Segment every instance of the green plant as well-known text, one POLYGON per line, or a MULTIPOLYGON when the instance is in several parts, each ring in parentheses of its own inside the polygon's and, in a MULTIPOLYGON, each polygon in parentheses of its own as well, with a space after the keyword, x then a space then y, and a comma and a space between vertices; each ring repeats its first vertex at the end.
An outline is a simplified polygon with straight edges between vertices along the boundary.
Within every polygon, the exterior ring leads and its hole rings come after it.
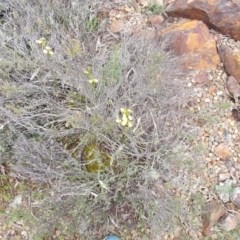
POLYGON ((18 207, 18 208, 11 209, 8 213, 8 219, 13 222, 23 222, 25 224, 29 224, 33 222, 35 220, 30 210, 28 209, 26 209, 22 207, 18 207))
POLYGON ((74 232, 77 230, 82 239, 99 238, 110 230, 108 219, 121 229, 137 226, 154 227, 160 231, 164 232, 177 222, 181 201, 174 199, 168 191, 167 182, 170 184, 177 176, 175 169, 179 166, 180 158, 176 150, 182 141, 180 137, 185 116, 180 107, 185 100, 185 93, 180 81, 172 80, 181 73, 176 71, 177 61, 171 54, 164 51, 164 46, 146 39, 123 36, 117 41, 113 35, 109 46, 96 51, 96 45, 99 38, 97 30, 99 23, 91 8, 96 6, 86 0, 74 4, 69 1, 60 0, 53 4, 46 0, 26 5, 24 1, 12 2, 11 6, 15 14, 10 14, 0 34, 2 55, 6 60, 8 70, 2 80, 4 84, 3 103, 0 108, 5 125, 15 137, 10 139, 11 149, 11 168, 20 177, 41 184, 50 185, 49 194, 40 195, 35 216, 39 222, 37 232, 52 233, 55 227, 63 224, 74 232), (161 193, 154 195, 152 190, 156 187, 158 180, 164 186, 161 193), (8 31, 8 26, 17 31, 8 31), (9 51, 9 39, 12 39, 11 45, 9 51), (95 236, 100 231, 101 236, 95 236), (21 23, 21 29, 17 26, 21 23))
POLYGON ((92 32, 93 30, 93 32, 97 30, 99 26, 99 21, 96 15, 89 14, 85 20, 85 30, 88 32, 92 32))
POLYGON ((220 102, 218 106, 219 109, 224 110, 230 109, 231 105, 231 102, 220 102))
POLYGON ((163 6, 160 4, 156 2, 158 1, 154 0, 152 2, 151 0, 149 4, 146 8, 146 11, 150 13, 151 14, 155 15, 160 14, 163 12, 163 6))
POLYGON ((112 164, 111 157, 107 154, 106 150, 103 149, 99 143, 93 142, 94 143, 87 144, 83 149, 82 153, 83 155, 82 160, 85 162, 86 166, 88 172, 94 172, 96 173, 107 170, 105 169, 107 168, 112 168, 113 162, 112 164))
POLYGON ((5 123, 1 125, 0 126, 0 164, 6 163, 9 162, 10 159, 13 153, 12 152, 12 147, 11 143, 15 138, 16 137, 12 131, 7 127, 5 123))

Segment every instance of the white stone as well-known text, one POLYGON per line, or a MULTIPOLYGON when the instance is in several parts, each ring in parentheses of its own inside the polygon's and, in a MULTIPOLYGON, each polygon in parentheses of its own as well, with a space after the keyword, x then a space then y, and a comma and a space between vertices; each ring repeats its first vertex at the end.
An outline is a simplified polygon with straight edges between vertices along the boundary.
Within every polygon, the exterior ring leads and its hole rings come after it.
POLYGON ((222 91, 218 91, 217 94, 219 96, 223 95, 223 92, 222 91))

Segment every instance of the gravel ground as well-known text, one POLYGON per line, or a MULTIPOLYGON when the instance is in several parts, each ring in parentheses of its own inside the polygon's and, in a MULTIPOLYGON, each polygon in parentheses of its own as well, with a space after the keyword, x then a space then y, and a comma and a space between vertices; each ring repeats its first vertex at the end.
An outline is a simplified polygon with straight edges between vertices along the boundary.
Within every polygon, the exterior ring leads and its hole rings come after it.
MULTIPOLYGON (((225 88, 227 75, 221 66, 216 70, 207 72, 205 77, 198 72, 192 72, 185 80, 185 84, 190 93, 189 106, 182 106, 193 116, 191 121, 185 123, 186 127, 186 134, 190 134, 186 144, 189 154, 196 159, 196 163, 191 170, 182 169, 182 188, 175 189, 175 194, 180 197, 185 201, 189 203, 189 212, 188 221, 184 223, 185 227, 184 231, 188 234, 189 239, 202 239, 201 226, 202 226, 201 217, 190 215, 192 196, 194 195, 201 194, 205 202, 214 199, 219 199, 219 197, 214 189, 216 185, 231 178, 237 186, 240 175, 240 168, 239 157, 240 147, 239 143, 240 137, 239 123, 234 120, 231 114, 231 110, 235 105, 229 98, 225 88), (220 143, 225 143, 229 152, 233 155, 229 160, 222 160, 216 153, 216 148, 220 143), (188 129, 192 129, 194 125, 194 132, 188 132, 188 129), (191 139, 192 135, 196 137, 191 139)), ((116 20, 125 22, 124 31, 131 32, 135 29, 143 29, 150 33, 156 31, 149 25, 147 15, 141 13, 142 9, 139 4, 127 5, 122 0, 120 5, 112 3, 111 7, 110 18, 110 24, 116 20)), ((19 219, 8 216, 11 211, 11 206, 5 207, 5 213, 0 214, 0 239, 30 239, 29 235, 31 228, 31 224, 26 225, 19 219)), ((221 43, 231 46, 232 48, 239 47, 240 44, 225 36, 219 35, 221 39, 221 43)), ((51 239, 81 239, 76 236, 71 238, 65 235, 62 230, 57 229, 51 239)), ((181 239, 182 229, 176 229, 175 234, 156 237, 156 239, 181 239)), ((18 188, 19 184, 16 180, 12 180, 11 187, 17 191, 11 194, 12 202, 22 190, 18 188)), ((26 201, 31 198, 30 194, 25 191, 24 200, 18 204, 26 208, 31 205, 31 201, 26 201)), ((123 239, 140 239, 137 233, 133 231, 130 236, 123 239)), ((227 209, 236 210, 232 203, 227 203, 227 209)), ((217 239, 215 234, 211 239, 217 239)), ((4 213, 4 207, 0 208, 4 213)), ((213 30, 212 34, 217 34, 213 30)))

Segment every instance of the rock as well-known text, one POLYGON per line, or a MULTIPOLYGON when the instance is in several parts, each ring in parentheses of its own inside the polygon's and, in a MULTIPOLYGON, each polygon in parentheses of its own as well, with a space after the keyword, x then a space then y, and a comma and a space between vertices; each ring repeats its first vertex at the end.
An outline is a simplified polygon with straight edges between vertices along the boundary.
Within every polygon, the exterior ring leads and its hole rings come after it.
POLYGON ((229 35, 236 40, 240 40, 240 4, 233 0, 208 0, 204 1, 200 0, 174 0, 166 9, 166 13, 170 16, 187 18, 191 19, 200 20, 210 27, 220 32, 225 35, 229 35))
POLYGON ((111 9, 109 12, 109 16, 110 18, 114 18, 118 15, 118 11, 114 9, 111 9))
POLYGON ((231 202, 238 208, 240 208, 240 187, 235 187, 232 192, 230 196, 231 202))
POLYGON ((221 182, 217 185, 216 186, 215 188, 217 193, 219 197, 222 201, 224 203, 226 203, 230 201, 230 193, 232 192, 233 188, 233 180, 229 179, 228 178, 225 182, 221 182))
POLYGON ((139 4, 143 7, 147 7, 149 4, 149 0, 136 0, 138 4, 139 4))
POLYGON ((109 30, 114 33, 121 32, 124 28, 124 22, 120 20, 113 20, 111 24, 110 25, 109 30))
POLYGON ((219 55, 222 62, 226 71, 229 75, 232 75, 240 84, 240 50, 234 49, 236 50, 233 50, 229 47, 225 45, 221 45, 218 49, 219 51, 219 55))
POLYGON ((224 160, 226 160, 232 157, 232 153, 228 146, 224 143, 220 143, 219 145, 215 147, 214 152, 217 156, 224 160))
POLYGON ((108 18, 109 18, 109 12, 110 10, 108 8, 104 7, 102 7, 97 14, 97 17, 100 22, 108 18))
POLYGON ((133 36, 141 38, 150 40, 154 40, 156 36, 156 32, 152 29, 144 29, 137 27, 132 30, 132 34, 133 36))
POLYGON ((195 83, 199 85, 204 85, 208 83, 209 82, 208 75, 206 71, 201 71, 196 75, 195 79, 195 83))
POLYGON ((227 89, 230 95, 235 101, 236 102, 238 102, 238 100, 240 96, 240 86, 236 79, 232 76, 229 76, 229 77, 226 84, 227 89))
POLYGON ((210 85, 208 89, 208 93, 211 95, 215 95, 217 90, 217 89, 216 85, 210 85))
POLYGON ((227 210, 222 203, 215 200, 212 200, 212 201, 205 204, 202 215, 203 225, 203 233, 205 236, 210 235, 212 231, 212 227, 216 224, 221 217, 226 214, 227 210))
POLYGON ((237 216, 235 214, 231 213, 227 213, 223 216, 222 216, 218 223, 219 227, 223 230, 228 232, 235 229, 238 225, 239 224, 239 220, 237 216))
POLYGON ((238 105, 237 107, 232 109, 232 115, 233 117, 236 121, 240 121, 240 108, 238 105))
POLYGON ((9 205, 10 208, 17 208, 20 204, 21 206, 22 200, 22 195, 17 195, 9 205))
POLYGON ((109 235, 111 236, 107 236, 104 240, 120 240, 120 238, 114 235, 109 235))
POLYGON ((219 175, 218 178, 219 176, 219 181, 222 182, 228 179, 230 179, 231 175, 228 171, 221 171, 220 173, 219 171, 219 175))
POLYGON ((160 15, 154 15, 150 16, 148 20, 150 24, 154 27, 158 27, 157 28, 161 26, 161 24, 164 20, 164 18, 160 15))
POLYGON ((214 39, 210 33, 206 25, 202 22, 194 20, 188 20, 181 22, 172 24, 172 25, 161 30, 158 35, 158 39, 165 41, 167 46, 166 49, 172 51, 175 55, 180 56, 181 65, 184 69, 193 70, 210 70, 215 69, 220 64, 220 60, 217 51, 216 47, 216 43, 214 39))

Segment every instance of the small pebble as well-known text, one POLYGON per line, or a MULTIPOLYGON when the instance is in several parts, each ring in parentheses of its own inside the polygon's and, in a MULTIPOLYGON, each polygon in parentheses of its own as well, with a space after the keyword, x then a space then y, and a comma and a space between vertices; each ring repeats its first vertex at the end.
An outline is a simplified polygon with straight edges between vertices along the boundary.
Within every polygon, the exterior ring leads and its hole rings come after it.
POLYGON ((120 238, 114 235, 109 235, 111 236, 107 236, 104 240, 120 240, 120 238))

